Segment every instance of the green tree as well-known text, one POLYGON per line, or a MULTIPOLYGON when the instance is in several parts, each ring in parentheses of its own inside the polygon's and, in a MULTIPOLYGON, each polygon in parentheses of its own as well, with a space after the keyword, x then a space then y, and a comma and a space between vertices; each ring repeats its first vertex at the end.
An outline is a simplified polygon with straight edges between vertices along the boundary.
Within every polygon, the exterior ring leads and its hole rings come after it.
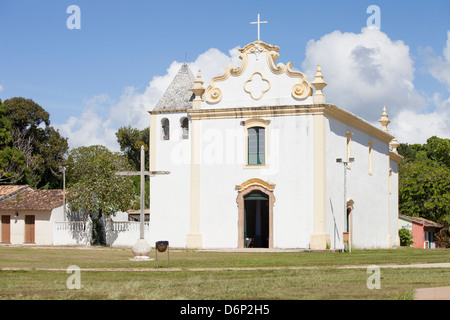
POLYGON ((25 165, 26 169, 23 179, 18 183, 28 184, 37 188, 58 188, 61 184, 61 176, 59 169, 63 162, 68 148, 67 138, 62 137, 57 130, 50 126, 50 116, 41 106, 32 100, 19 97, 15 97, 4 101, 6 108, 6 116, 11 125, 11 134, 14 146, 25 156, 25 165))
POLYGON ((135 170, 140 170, 140 149, 143 144, 146 152, 145 159, 145 167, 148 171, 148 161, 149 139, 149 128, 141 130, 134 128, 130 126, 125 126, 120 128, 116 134, 117 140, 120 146, 120 149, 124 154, 134 169, 135 170))
MULTIPOLYGON (((144 146, 145 154, 145 170, 149 169, 148 155, 149 145, 149 128, 141 130, 128 126, 120 127, 116 134, 117 140, 120 146, 120 149, 127 158, 134 171, 140 171, 140 150, 142 145, 144 146)), ((134 191, 134 199, 132 209, 136 210, 140 208, 140 176, 132 176, 131 179, 133 181, 134 191)), ((145 207, 149 208, 149 180, 146 178, 145 185, 145 207)))
POLYGON ((24 176, 26 168, 25 167, 25 156, 13 145, 13 141, 11 133, 11 129, 12 127, 10 122, 6 116, 6 106, 0 101, 0 183, 15 183, 20 180, 24 176))
POLYGON ((403 246, 410 246, 414 243, 413 238, 412 232, 406 229, 400 229, 399 231, 400 245, 403 246))
POLYGON ((99 223, 103 216, 113 216, 119 211, 124 211, 130 208, 131 202, 133 198, 133 186, 132 182, 128 177, 118 176, 115 172, 131 170, 127 160, 123 155, 109 151, 106 147, 97 145, 98 146, 82 147, 71 150, 66 164, 67 168, 67 177, 68 197, 73 211, 79 211, 90 217, 93 223, 93 231, 92 244, 99 244, 99 223))
POLYGON ((449 168, 450 168, 450 139, 443 139, 433 136, 427 140, 427 142, 424 146, 424 150, 427 154, 427 158, 433 161, 435 161, 449 168))
POLYGON ((450 224, 450 140, 436 137, 430 137, 425 145, 412 145, 402 144, 399 148, 399 153, 404 156, 404 160, 401 162, 399 172, 399 212, 406 215, 413 216, 417 216, 441 223, 448 228, 450 224))

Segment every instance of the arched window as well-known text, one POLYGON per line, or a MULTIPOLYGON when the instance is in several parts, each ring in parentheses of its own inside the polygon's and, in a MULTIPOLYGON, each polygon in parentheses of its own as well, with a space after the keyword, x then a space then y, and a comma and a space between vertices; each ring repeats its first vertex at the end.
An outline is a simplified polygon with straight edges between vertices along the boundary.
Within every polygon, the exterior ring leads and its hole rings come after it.
POLYGON ((182 132, 182 139, 188 139, 189 137, 189 123, 188 118, 184 117, 180 119, 181 126, 182 132))
POLYGON ((161 120, 161 130, 162 140, 169 140, 170 138, 170 127, 169 120, 166 118, 165 118, 161 120))
POLYGON ((250 127, 248 130, 248 165, 265 165, 265 127, 250 127))

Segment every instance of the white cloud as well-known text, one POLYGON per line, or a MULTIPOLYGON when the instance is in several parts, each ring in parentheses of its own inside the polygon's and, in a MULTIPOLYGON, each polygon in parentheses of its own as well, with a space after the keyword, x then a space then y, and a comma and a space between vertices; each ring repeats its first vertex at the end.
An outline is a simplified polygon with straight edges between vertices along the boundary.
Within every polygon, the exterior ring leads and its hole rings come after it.
POLYGON ((443 54, 441 58, 441 56, 430 56, 426 58, 429 71, 431 75, 439 81, 445 84, 450 91, 450 29, 447 33, 447 40, 446 45, 443 50, 443 54))
MULTIPOLYGON (((443 99, 438 93, 427 93, 427 97, 421 95, 414 85, 414 62, 410 55, 409 48, 403 41, 393 41, 384 33, 377 29, 362 28, 361 33, 343 33, 336 31, 326 35, 318 40, 310 40, 307 45, 306 52, 306 58, 302 64, 303 70, 308 76, 313 81, 317 66, 320 63, 324 80, 329 84, 324 90, 326 101, 337 105, 359 116, 378 127, 381 127, 377 121, 380 117, 383 106, 386 106, 391 123, 388 127, 390 133, 396 136, 400 143, 425 143, 428 138, 434 135, 444 138, 450 138, 450 99, 443 99)), ((444 52, 444 60, 440 57, 430 60, 435 64, 430 64, 430 73, 450 85, 450 31, 444 52)))
MULTIPOLYGON (((113 151, 120 151, 115 134, 120 127, 130 125, 141 130, 149 125, 148 111, 152 110, 171 82, 183 64, 174 60, 163 76, 154 76, 143 92, 138 92, 133 86, 125 87, 118 101, 114 101, 108 95, 98 95, 89 100, 84 102, 84 109, 79 117, 71 116, 66 123, 54 125, 60 130, 62 135, 69 138, 69 144, 71 148, 101 144, 113 151)), ((187 62, 195 77, 199 68, 202 72, 202 78, 206 87, 211 77, 223 74, 224 66, 241 65, 238 57, 239 51, 235 48, 230 50, 228 55, 214 48, 212 48, 198 56, 194 62, 187 62)))
POLYGON ((235 48, 229 50, 228 55, 214 48, 209 49, 204 53, 200 54, 197 58, 194 63, 189 63, 189 66, 196 77, 198 69, 201 69, 202 79, 204 82, 204 86, 206 87, 212 77, 222 75, 225 67, 236 66, 240 66, 242 61, 239 58, 239 52, 236 46, 235 48))
POLYGON ((0 92, 4 90, 2 89, 4 89, 2 85, 0 85, 0 92))
MULTIPOLYGON (((359 34, 335 31, 317 40, 309 40, 306 49, 306 56, 301 69, 311 82, 316 72, 317 64, 321 65, 324 79, 329 85, 323 90, 327 101, 345 109, 380 127, 377 121, 381 114, 383 106, 386 106, 391 122, 389 130, 400 142, 413 143, 425 143, 426 139, 434 135, 444 138, 450 137, 450 99, 444 98, 437 94, 429 93, 429 98, 423 97, 414 86, 414 62, 410 55, 409 48, 403 41, 393 41, 384 33, 377 29, 363 28, 359 34)), ((173 61, 164 75, 154 76, 142 93, 131 86, 123 89, 120 97, 115 100, 105 95, 98 95, 84 103, 82 115, 76 117, 72 115, 65 124, 55 125, 63 136, 69 137, 69 146, 73 148, 84 145, 101 144, 115 151, 120 150, 115 135, 119 127, 128 125, 140 129, 147 127, 149 122, 148 111, 153 109, 181 67, 182 62, 173 61)), ((205 88, 213 76, 222 75, 226 66, 240 66, 239 51, 234 47, 227 54, 212 48, 197 56, 194 62, 187 62, 195 76, 200 68, 205 88)), ((446 79, 450 57, 450 31, 443 57, 431 59, 429 73, 440 71, 439 79, 446 79)))
POLYGON ((376 121, 381 115, 384 105, 394 114, 407 107, 412 110, 419 110, 425 106, 425 100, 416 91, 413 83, 415 70, 409 52, 409 47, 401 41, 392 41, 386 34, 375 28, 363 28, 359 34, 336 31, 326 35, 318 40, 309 40, 306 49, 306 57, 302 65, 303 72, 308 75, 308 79, 313 80, 319 63, 328 86, 324 89, 326 101, 337 105, 369 121, 376 121))
POLYGON ((392 122, 389 127, 389 131, 396 136, 400 142, 412 144, 417 143, 424 144, 429 137, 433 136, 437 136, 441 138, 450 138, 450 98, 442 100, 439 94, 435 93, 432 99, 436 108, 433 112, 425 113, 416 113, 407 109, 402 110, 392 118, 392 122))
POLYGON ((107 119, 103 119, 100 115, 104 113, 111 101, 107 95, 98 95, 84 102, 85 108, 79 117, 71 116, 65 124, 56 124, 55 126, 60 132, 62 136, 69 138, 69 144, 71 148, 82 146, 87 146, 100 144, 106 146, 111 150, 118 151, 115 134, 116 130, 111 125, 111 121, 107 119))

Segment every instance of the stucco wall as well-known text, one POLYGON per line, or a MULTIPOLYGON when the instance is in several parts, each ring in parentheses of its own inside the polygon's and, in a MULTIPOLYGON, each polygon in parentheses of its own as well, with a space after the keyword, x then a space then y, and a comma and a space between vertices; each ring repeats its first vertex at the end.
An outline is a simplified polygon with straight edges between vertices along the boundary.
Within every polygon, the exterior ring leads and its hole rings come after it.
POLYGON ((397 161, 390 160, 391 175, 390 180, 390 192, 389 196, 390 202, 390 231, 393 242, 393 245, 399 247, 400 245, 400 241, 398 233, 399 218, 398 217, 399 204, 398 193, 399 184, 398 165, 397 161))
POLYGON ((25 215, 35 215, 34 234, 35 239, 34 244, 43 245, 53 245, 53 213, 57 214, 60 210, 61 212, 63 207, 57 208, 52 211, 33 211, 29 210, 25 211, 18 211, 18 217, 15 216, 16 211, 2 212, 2 215, 10 215, 10 244, 25 244, 25 215))
POLYGON ((424 248, 424 227, 421 225, 415 222, 412 222, 413 226, 412 229, 413 243, 412 247, 417 248, 424 248))
MULTIPOLYGON (((203 248, 236 248, 238 244, 238 207, 236 201, 238 193, 235 187, 252 178, 259 178, 275 186, 273 193, 276 199, 273 209, 273 244, 275 248, 308 248, 314 225, 314 175, 313 115, 304 114, 297 116, 263 117, 269 121, 267 167, 247 168, 245 164, 246 154, 243 121, 249 119, 199 119, 201 140, 200 199, 200 230, 203 248)), ((389 160, 388 144, 331 118, 326 119, 326 226, 331 242, 331 248, 343 248, 342 234, 344 230, 344 169, 342 163, 336 163, 336 158, 346 159, 347 147, 346 131, 352 131, 350 157, 356 158, 347 172, 347 200, 354 200, 351 221, 352 247, 365 248, 384 248, 397 243, 398 177, 396 163, 389 160), (372 146, 372 165, 369 171, 369 145, 372 146), (389 171, 392 167, 391 184, 391 194, 389 194, 389 171)), ((151 178, 151 214, 150 235, 151 241, 168 240, 173 247, 185 247, 190 224, 190 208, 191 140, 181 140, 180 120, 186 113, 168 113, 155 115, 155 156, 152 170, 169 170, 171 175, 151 178), (161 118, 169 118, 171 132, 169 141, 161 140, 161 118)))
POLYGON ((350 144, 351 151, 350 156, 355 159, 347 173, 347 189, 346 200, 354 200, 351 221, 351 232, 352 246, 360 248, 383 248, 388 246, 389 223, 390 207, 388 188, 389 178, 389 168, 388 145, 373 138, 340 122, 330 118, 327 122, 327 181, 327 227, 332 244, 332 248, 342 248, 342 233, 344 229, 344 164, 335 162, 337 158, 342 158, 345 162, 347 155, 347 131, 352 132, 350 144), (369 172, 369 141, 373 141, 372 154, 372 173, 369 172))
MULTIPOLYGON (((307 247, 312 226, 312 191, 310 187, 312 182, 312 164, 311 119, 309 115, 300 117, 283 117, 263 118, 270 121, 268 136, 269 144, 267 167, 261 168, 249 168, 244 165, 246 155, 244 144, 244 129, 240 122, 247 119, 219 119, 214 121, 202 120, 203 133, 214 131, 216 142, 224 155, 233 153, 235 161, 224 161, 216 163, 205 163, 201 170, 201 229, 205 247, 237 247, 238 208, 236 203, 237 193, 235 186, 253 178, 259 178, 276 186, 273 192, 276 200, 273 209, 273 231, 274 247, 295 248, 307 247)), ((213 147, 205 143, 203 147, 205 162, 213 147)))
MULTIPOLYGON (((280 105, 292 105, 311 104, 313 100, 310 95, 304 99, 295 99, 291 93, 294 85, 298 84, 300 80, 297 76, 290 76, 284 72, 276 74, 269 69, 266 56, 266 52, 257 55, 253 54, 248 54, 248 64, 245 68, 245 71, 239 76, 229 76, 223 81, 217 81, 214 86, 221 90, 222 98, 218 103, 209 103, 205 100, 205 108, 216 109, 214 108, 245 107, 280 105), (269 89, 264 94, 260 92, 265 89, 269 89), (254 100, 250 96, 250 91, 255 98, 254 100), (253 90, 256 86, 259 90, 253 90), (260 80, 262 75, 264 80, 260 80)), ((281 62, 277 60, 277 64, 281 62)), ((209 85, 205 83, 205 87, 209 85)))
MULTIPOLYGON (((273 231, 274 247, 293 248, 308 248, 313 226, 313 175, 312 116, 305 115, 296 117, 268 117, 263 119, 270 120, 268 135, 269 143, 267 166, 263 168, 246 168, 244 164, 246 160, 244 129, 241 122, 248 119, 227 119, 201 120, 202 150, 201 155, 202 163, 200 173, 200 229, 204 248, 234 248, 238 246, 238 209, 236 201, 238 193, 235 186, 253 178, 258 178, 275 185, 274 195, 276 199, 273 209, 274 214, 273 231)), ((171 175, 151 178, 151 233, 155 240, 169 240, 173 246, 185 246, 186 237, 189 232, 190 146, 188 140, 180 140, 171 133, 171 141, 162 141, 157 135, 156 144, 156 170, 171 170, 171 175), (183 157, 174 156, 174 150, 182 150, 183 157)), ((160 126, 160 119, 167 117, 171 123, 178 123, 181 114, 158 115, 156 123, 160 126)))
POLYGON ((155 144, 152 150, 155 150, 156 157, 151 170, 170 171, 170 175, 163 175, 150 178, 150 242, 154 243, 162 240, 169 241, 171 247, 185 247, 186 237, 189 231, 190 203, 190 139, 182 139, 182 135, 180 119, 188 115, 185 113, 171 113, 156 116, 155 144), (170 123, 170 140, 163 140, 161 133, 161 120, 166 117, 170 123))

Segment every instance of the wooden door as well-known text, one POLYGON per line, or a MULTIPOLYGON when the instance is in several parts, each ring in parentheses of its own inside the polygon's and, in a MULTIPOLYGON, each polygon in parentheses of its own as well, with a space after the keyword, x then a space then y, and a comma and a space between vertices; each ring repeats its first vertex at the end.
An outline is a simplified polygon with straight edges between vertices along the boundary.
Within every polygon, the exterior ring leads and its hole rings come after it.
POLYGON ((1 242, 4 243, 10 243, 10 215, 2 215, 1 220, 2 227, 1 228, 1 242))
POLYGON ((35 216, 33 215, 26 215, 25 218, 25 243, 34 243, 35 241, 35 216))

